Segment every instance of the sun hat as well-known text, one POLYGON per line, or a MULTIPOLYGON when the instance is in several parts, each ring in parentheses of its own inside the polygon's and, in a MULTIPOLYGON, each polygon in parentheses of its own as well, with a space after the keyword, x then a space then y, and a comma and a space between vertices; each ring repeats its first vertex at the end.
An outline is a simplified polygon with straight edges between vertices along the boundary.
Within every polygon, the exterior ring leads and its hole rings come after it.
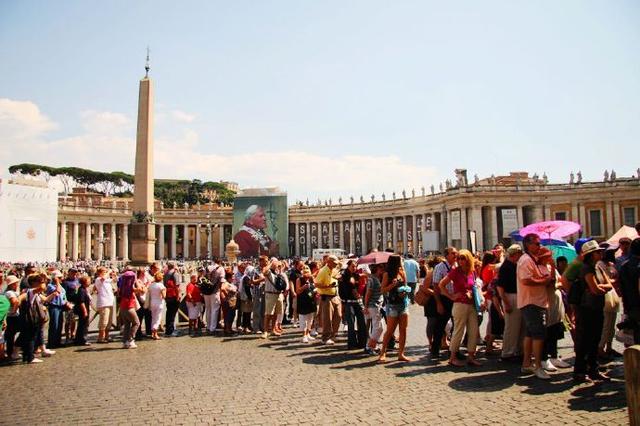
POLYGON ((13 275, 7 276, 5 281, 7 285, 11 285, 19 282, 20 280, 20 279, 13 275))
POLYGON ((592 240, 592 238, 580 238, 575 242, 574 247, 577 253, 581 253, 582 249, 582 246, 587 242, 592 240))
POLYGON ((601 247, 600 247, 597 241, 593 240, 591 240, 584 243, 581 248, 581 254, 584 255, 591 253, 595 251, 601 251, 605 249, 601 247))

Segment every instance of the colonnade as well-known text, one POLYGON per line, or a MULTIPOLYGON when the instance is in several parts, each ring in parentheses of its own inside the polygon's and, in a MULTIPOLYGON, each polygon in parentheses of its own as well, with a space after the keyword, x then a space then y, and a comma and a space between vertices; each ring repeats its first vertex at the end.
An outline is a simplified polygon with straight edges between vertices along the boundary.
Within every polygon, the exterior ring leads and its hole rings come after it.
MULTIPOLYGON (((129 260, 130 243, 129 234, 129 223, 119 222, 69 221, 63 220, 58 223, 58 259, 65 260, 129 260)), ((216 225, 196 223, 163 223, 156 225, 156 258, 161 259, 175 259, 180 257, 185 259, 204 258, 222 254, 226 243, 225 238, 225 227, 229 228, 226 233, 230 234, 230 225, 216 225)))

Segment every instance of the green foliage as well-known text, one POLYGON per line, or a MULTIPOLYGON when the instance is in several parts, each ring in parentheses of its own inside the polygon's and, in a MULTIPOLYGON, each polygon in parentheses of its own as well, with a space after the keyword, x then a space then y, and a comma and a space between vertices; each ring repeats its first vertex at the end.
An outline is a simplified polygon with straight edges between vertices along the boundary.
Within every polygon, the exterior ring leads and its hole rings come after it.
MULTIPOLYGON (((28 163, 9 166, 9 173, 14 174, 25 174, 35 176, 44 176, 47 181, 51 177, 58 177, 65 187, 65 193, 69 192, 72 187, 78 185, 83 186, 90 190, 120 197, 132 196, 133 192, 134 176, 121 171, 117 171, 109 173, 74 167, 62 167, 58 168, 28 163)), ((156 179, 154 183, 154 197, 163 202, 166 207, 171 207, 175 204, 179 207, 183 207, 185 203, 192 205, 199 203, 218 202, 226 204, 232 204, 236 193, 228 189, 222 184, 218 182, 203 182, 197 179, 191 180, 174 180, 156 179), (208 195, 215 195, 215 199, 211 199, 208 195)))

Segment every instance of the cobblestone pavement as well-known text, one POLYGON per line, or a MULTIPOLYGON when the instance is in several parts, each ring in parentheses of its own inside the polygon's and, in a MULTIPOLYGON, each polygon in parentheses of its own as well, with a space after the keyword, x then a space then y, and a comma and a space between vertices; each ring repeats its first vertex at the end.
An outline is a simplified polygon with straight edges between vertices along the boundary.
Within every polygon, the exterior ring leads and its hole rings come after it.
MULTIPOLYGON (((300 332, 290 329, 281 338, 266 340, 247 335, 233 338, 209 337, 190 338, 186 336, 158 341, 142 341, 137 350, 124 350, 116 343, 85 348, 65 348, 41 364, 0 367, 3 386, 0 391, 0 424, 105 424, 162 423, 181 424, 204 423, 227 424, 333 424, 337 423, 438 424, 627 424, 627 418, 621 362, 610 364, 613 381, 605 384, 576 386, 571 382, 571 370, 555 373, 549 382, 520 375, 518 366, 482 356, 483 367, 465 367, 454 370, 443 362, 437 365, 427 359, 423 334, 425 320, 419 307, 412 307, 408 353, 415 361, 408 363, 389 362, 383 366, 358 351, 347 351, 343 337, 332 347, 300 343, 300 332)), ((569 357, 569 342, 564 340, 561 351, 569 357)))

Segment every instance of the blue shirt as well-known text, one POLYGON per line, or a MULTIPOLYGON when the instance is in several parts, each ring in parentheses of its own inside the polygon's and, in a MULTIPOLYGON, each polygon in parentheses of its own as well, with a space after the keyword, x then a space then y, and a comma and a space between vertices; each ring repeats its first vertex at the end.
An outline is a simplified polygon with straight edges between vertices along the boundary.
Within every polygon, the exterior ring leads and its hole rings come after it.
MULTIPOLYGON (((61 293, 50 301, 50 305, 60 306, 59 307, 63 306, 67 303, 66 292, 65 288, 60 285, 61 293)), ((57 285, 51 282, 47 285, 46 292, 47 296, 57 290, 57 285)))
POLYGON ((418 281, 419 266, 418 262, 413 259, 406 259, 404 262, 404 266, 406 277, 407 283, 417 283, 418 281))

